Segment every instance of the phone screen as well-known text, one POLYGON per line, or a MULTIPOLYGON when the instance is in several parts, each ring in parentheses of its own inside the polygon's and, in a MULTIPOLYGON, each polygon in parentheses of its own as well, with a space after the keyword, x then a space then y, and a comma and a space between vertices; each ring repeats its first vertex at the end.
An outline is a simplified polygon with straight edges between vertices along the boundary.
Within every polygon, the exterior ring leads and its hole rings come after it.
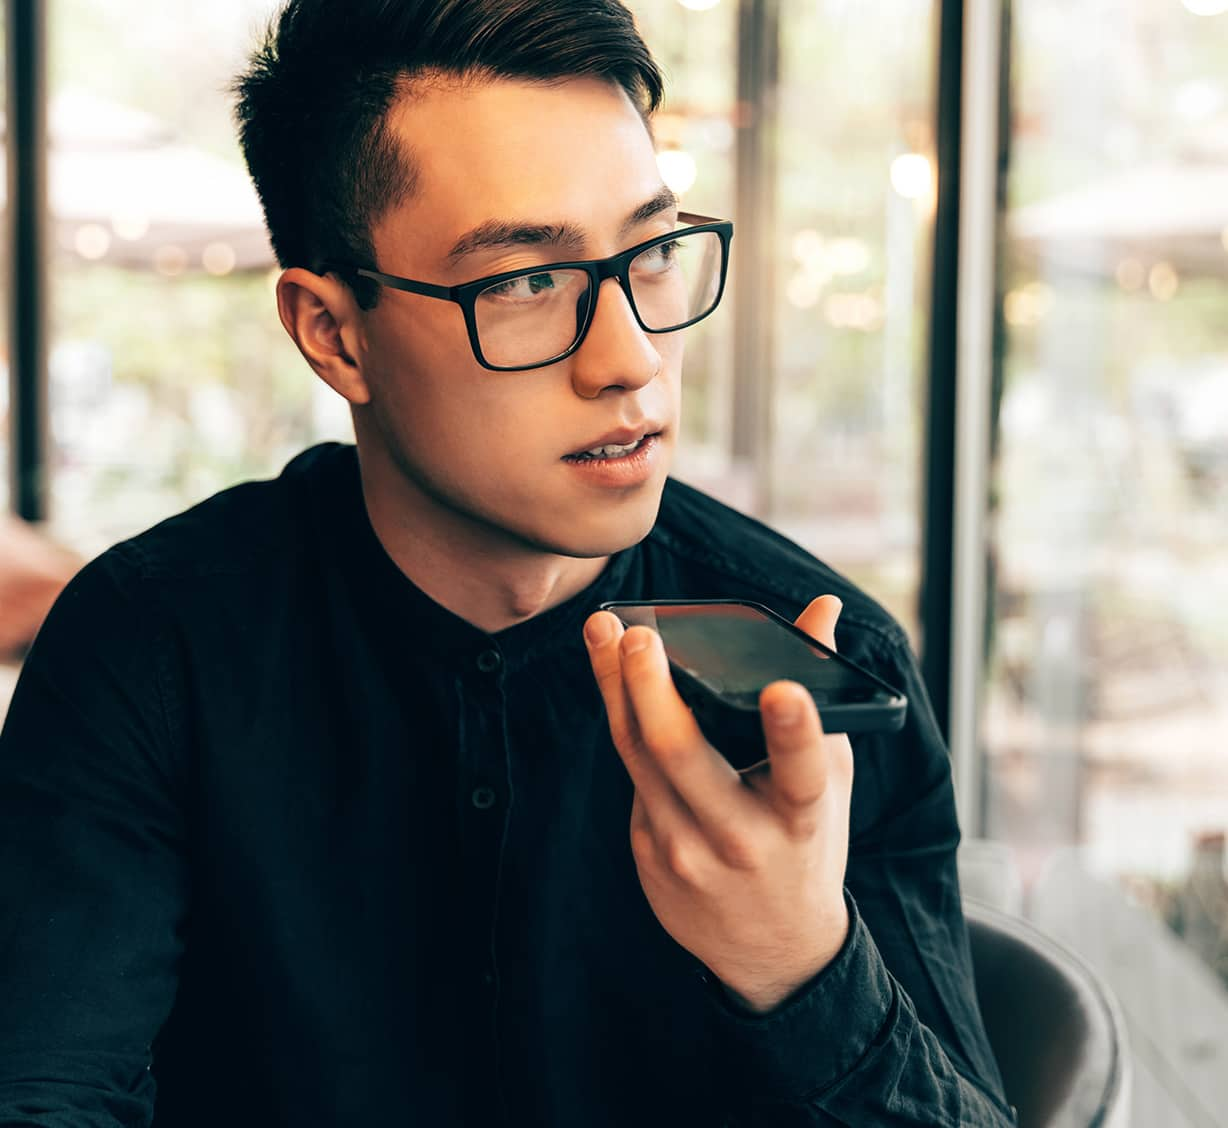
POLYGON ((664 604, 612 607, 626 623, 651 627, 657 631, 671 660, 732 704, 756 708, 760 691, 774 680, 787 679, 798 682, 810 691, 820 708, 826 705, 871 701, 889 696, 885 689, 855 667, 834 658, 816 644, 812 644, 754 608, 737 603, 700 603, 671 606, 664 604))

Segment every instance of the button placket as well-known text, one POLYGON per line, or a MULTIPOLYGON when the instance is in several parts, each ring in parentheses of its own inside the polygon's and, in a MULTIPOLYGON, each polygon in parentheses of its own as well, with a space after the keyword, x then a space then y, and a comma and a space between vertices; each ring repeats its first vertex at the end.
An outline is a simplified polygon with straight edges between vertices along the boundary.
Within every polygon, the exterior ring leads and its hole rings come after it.
MULTIPOLYGON (((503 659, 497 648, 492 647, 479 653, 476 658, 475 664, 480 673, 488 676, 497 674, 503 668, 503 659)), ((493 787, 483 784, 473 788, 470 794, 470 800, 473 807, 480 811, 488 811, 495 806, 498 800, 498 793, 493 787)))

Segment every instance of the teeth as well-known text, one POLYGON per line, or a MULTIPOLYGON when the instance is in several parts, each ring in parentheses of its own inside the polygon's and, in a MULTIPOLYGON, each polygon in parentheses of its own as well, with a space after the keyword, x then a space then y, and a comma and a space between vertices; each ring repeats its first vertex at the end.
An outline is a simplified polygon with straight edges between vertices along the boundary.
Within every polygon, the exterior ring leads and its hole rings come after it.
POLYGON ((583 452, 578 457, 601 458, 614 458, 627 454, 639 446, 642 439, 638 439, 628 444, 622 445, 608 445, 597 447, 583 452))

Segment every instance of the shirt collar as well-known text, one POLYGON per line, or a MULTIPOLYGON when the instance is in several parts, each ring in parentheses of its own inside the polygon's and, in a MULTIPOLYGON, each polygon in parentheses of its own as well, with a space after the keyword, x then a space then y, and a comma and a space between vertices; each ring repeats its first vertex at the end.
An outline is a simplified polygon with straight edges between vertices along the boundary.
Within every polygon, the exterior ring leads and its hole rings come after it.
POLYGON ((539 615, 491 635, 481 630, 431 599, 401 571, 387 553, 371 525, 362 492, 355 447, 344 448, 337 485, 330 502, 317 510, 323 518, 320 531, 326 546, 331 544, 339 566, 356 601, 382 630, 402 632, 405 639, 428 640, 430 658, 461 666, 492 650, 498 652, 503 668, 513 671, 555 651, 581 646, 583 621, 604 601, 619 598, 638 563, 638 545, 613 555, 599 576, 580 593, 539 615))

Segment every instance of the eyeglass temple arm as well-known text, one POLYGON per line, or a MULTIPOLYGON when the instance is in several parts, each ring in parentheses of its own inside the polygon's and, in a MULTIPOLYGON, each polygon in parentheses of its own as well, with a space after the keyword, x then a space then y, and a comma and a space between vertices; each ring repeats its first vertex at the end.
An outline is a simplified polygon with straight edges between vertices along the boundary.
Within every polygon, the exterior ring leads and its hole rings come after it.
POLYGON ((720 218, 700 215, 695 213, 683 212, 679 212, 678 219, 688 225, 695 226, 717 222, 721 222, 720 218))

